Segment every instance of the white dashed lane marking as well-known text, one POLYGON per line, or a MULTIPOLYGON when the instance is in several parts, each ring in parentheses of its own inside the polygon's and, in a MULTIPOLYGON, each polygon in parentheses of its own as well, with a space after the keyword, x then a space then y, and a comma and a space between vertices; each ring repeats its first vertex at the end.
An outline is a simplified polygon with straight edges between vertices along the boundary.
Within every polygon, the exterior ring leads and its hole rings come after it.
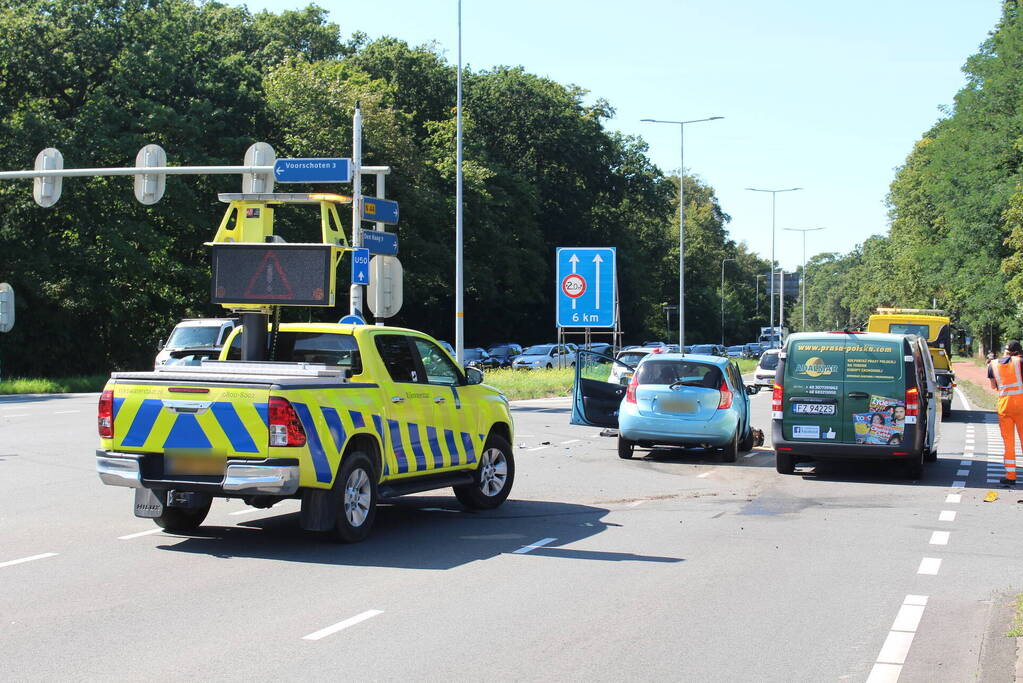
POLYGON ((947 494, 945 501, 947 503, 961 503, 961 494, 947 494))
POLYGON ((536 542, 513 551, 513 554, 524 554, 536 549, 544 546, 556 540, 556 538, 545 538, 536 542))
POLYGON ((938 575, 942 561, 940 558, 932 558, 926 557, 921 560, 917 573, 923 575, 938 575))
POLYGON ((316 641, 362 622, 383 613, 383 610, 368 610, 360 614, 335 624, 309 634, 303 637, 304 640, 316 641))
POLYGON ((939 517, 939 521, 943 521, 950 522, 955 521, 957 514, 955 511, 945 510, 940 512, 939 517))
POLYGON ((927 602, 927 596, 907 595, 895 619, 868 678, 866 683, 895 683, 898 679, 910 649, 927 602))
POLYGON ((118 540, 129 540, 140 537, 154 534, 159 533, 163 531, 163 529, 158 527, 158 528, 151 529, 144 531, 126 535, 118 537, 118 540))
POLYGON ((59 553, 54 553, 45 553, 27 557, 4 562, 0 562, 0 568, 16 565, 56 556, 59 553))
POLYGON ((929 541, 930 544, 935 545, 947 545, 950 538, 950 532, 946 531, 933 531, 929 541))

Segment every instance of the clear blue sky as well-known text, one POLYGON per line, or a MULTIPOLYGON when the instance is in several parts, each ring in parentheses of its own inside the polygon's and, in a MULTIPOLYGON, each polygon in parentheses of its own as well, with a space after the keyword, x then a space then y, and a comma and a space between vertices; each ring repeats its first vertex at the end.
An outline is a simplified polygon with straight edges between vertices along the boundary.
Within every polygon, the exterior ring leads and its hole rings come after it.
MULTIPOLYGON (((677 171, 680 159, 678 126, 641 123, 642 118, 685 120, 718 115, 726 119, 686 127, 685 168, 715 188, 723 210, 731 216, 730 235, 768 259, 771 252, 771 195, 744 191, 747 186, 773 189, 800 186, 805 190, 777 195, 776 255, 783 267, 792 269, 802 261, 802 237, 783 227, 826 227, 807 236, 807 252, 848 251, 871 235, 888 229, 884 200, 895 169, 903 163, 914 142, 940 117, 940 105, 949 105, 965 81, 960 68, 992 31, 1001 13, 999 0, 861 0, 855 3, 814 0, 765 0, 611 2, 607 0, 462 0, 463 63, 476 71, 499 65, 523 65, 528 71, 582 87, 611 103, 617 113, 607 126, 646 139, 651 159, 666 172, 677 171)), ((413 45, 436 41, 452 64, 457 62, 457 0, 376 0, 371 3, 344 1, 322 3, 346 35, 359 29, 373 38, 389 34, 413 45)), ((299 3, 269 0, 245 3, 252 11, 294 9, 299 3)))

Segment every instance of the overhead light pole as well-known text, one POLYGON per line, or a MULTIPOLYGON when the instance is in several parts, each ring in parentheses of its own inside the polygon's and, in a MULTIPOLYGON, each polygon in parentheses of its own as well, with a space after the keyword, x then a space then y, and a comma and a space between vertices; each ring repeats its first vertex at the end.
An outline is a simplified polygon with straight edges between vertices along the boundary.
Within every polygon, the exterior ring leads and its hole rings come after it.
POLYGON ((794 231, 802 233, 803 249, 803 264, 801 276, 801 290, 802 312, 802 318, 801 331, 806 331, 806 294, 805 290, 806 276, 806 232, 823 230, 823 227, 816 227, 814 228, 784 228, 784 230, 790 231, 794 231))
POLYGON ((724 346, 724 338, 725 340, 724 331, 724 264, 729 261, 737 262, 737 259, 733 258, 726 258, 722 260, 721 267, 721 290, 720 294, 721 304, 721 345, 724 346))
POLYGON ((463 211, 462 134, 462 53, 461 0, 457 1, 457 11, 458 45, 457 49, 458 63, 456 94, 456 227, 455 320, 455 342, 456 360, 460 367, 464 365, 464 278, 463 255, 463 211))
POLYGON ((775 265, 775 238, 776 196, 778 193, 796 191, 804 188, 796 187, 776 190, 747 187, 746 190, 750 191, 771 193, 772 197, 772 219, 771 242, 771 259, 770 282, 770 318, 769 325, 771 329, 770 335, 772 340, 771 344, 773 348, 773 340, 775 329, 774 319, 775 301, 774 297, 775 265))
POLYGON ((679 259, 679 348, 684 351, 685 331, 685 304, 684 297, 685 293, 684 284, 685 260, 684 251, 685 240, 684 231, 684 210, 685 206, 684 193, 684 125, 693 123, 723 119, 720 115, 707 118, 693 120, 681 121, 659 120, 647 118, 640 120, 644 122, 659 123, 678 125, 680 132, 679 209, 679 246, 680 250, 679 259))

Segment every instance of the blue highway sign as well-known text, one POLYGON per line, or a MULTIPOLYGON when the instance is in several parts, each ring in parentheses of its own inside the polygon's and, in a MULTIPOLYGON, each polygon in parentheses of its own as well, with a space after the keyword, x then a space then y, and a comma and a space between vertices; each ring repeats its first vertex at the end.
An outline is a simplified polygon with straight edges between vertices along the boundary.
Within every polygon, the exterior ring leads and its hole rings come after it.
POLYGON ((372 230, 362 230, 362 245, 370 252, 374 254, 387 255, 396 255, 398 252, 398 242, 396 234, 372 230))
POLYGON ((389 224, 398 224, 399 207, 396 201, 370 197, 362 197, 362 218, 367 221, 379 222, 389 224))
POLYGON ((318 182, 330 182, 349 183, 352 179, 352 168, 351 160, 346 158, 299 158, 295 159, 277 159, 274 165, 274 180, 281 183, 318 182))
POLYGON ((616 275, 616 248, 573 247, 559 247, 557 251, 557 290, 556 323, 559 328, 572 327, 592 328, 597 327, 609 328, 615 327, 616 275))
POLYGON ((363 248, 355 248, 352 253, 351 280, 352 284, 367 285, 369 282, 369 271, 370 253, 369 249, 363 248))

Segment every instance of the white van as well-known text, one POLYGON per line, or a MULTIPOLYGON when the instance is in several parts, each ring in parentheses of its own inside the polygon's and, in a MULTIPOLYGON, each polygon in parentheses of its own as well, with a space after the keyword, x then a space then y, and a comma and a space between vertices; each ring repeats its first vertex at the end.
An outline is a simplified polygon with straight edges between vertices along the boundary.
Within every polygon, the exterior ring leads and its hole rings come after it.
POLYGON ((202 355, 215 358, 229 335, 238 323, 237 319, 225 318, 216 318, 212 319, 184 319, 176 325, 165 342, 161 342, 159 352, 155 360, 155 367, 188 361, 193 356, 202 355))

